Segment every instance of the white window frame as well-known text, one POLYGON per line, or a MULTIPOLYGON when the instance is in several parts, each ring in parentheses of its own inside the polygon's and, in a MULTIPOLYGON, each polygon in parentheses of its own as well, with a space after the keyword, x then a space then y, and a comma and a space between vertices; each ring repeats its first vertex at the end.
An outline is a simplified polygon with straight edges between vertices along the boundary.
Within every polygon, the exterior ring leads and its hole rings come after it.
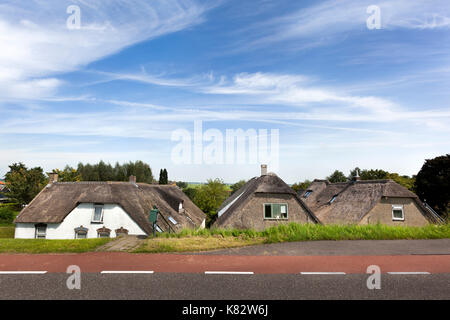
POLYGON ((87 232, 83 231, 76 231, 75 234, 75 239, 87 239, 88 237, 87 232), (80 234, 84 234, 85 236, 84 238, 80 238, 79 236, 80 234))
POLYGON ((168 219, 172 224, 176 225, 179 223, 171 216, 169 216, 168 219))
POLYGON ((35 239, 46 239, 47 227, 47 225, 43 226, 45 225, 36 225, 35 228, 35 239), (39 228, 45 228, 43 234, 39 232, 39 228), (43 236, 43 238, 42 238, 38 236, 43 236))
POLYGON ((104 205, 102 204, 94 204, 92 216, 91 221, 91 223, 103 223, 104 211, 104 205), (95 216, 95 211, 97 207, 101 207, 102 209, 101 216, 100 220, 94 220, 95 216))
POLYGON ((392 217, 393 221, 403 221, 405 220, 405 216, 404 207, 403 205, 392 205, 392 217), (402 218, 398 218, 394 216, 394 210, 401 210, 402 212, 402 218))
POLYGON ((287 203, 263 203, 263 216, 264 220, 288 220, 289 216, 289 212, 288 205, 287 203), (273 212, 272 205, 284 205, 286 208, 286 218, 282 217, 276 218, 278 217, 273 217, 267 218, 265 215, 265 211, 266 205, 271 205, 271 216, 272 214, 272 210, 273 212))

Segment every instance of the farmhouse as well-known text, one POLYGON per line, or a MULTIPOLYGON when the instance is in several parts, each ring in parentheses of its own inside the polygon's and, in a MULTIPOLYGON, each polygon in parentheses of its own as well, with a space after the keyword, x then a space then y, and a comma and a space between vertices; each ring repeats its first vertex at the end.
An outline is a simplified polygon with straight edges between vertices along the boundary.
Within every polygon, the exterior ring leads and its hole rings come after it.
POLYGON ((252 178, 245 185, 226 200, 219 209, 218 213, 218 217, 213 226, 219 228, 237 228, 242 229, 251 228, 257 230, 262 230, 266 228, 280 224, 292 222, 301 223, 317 223, 318 220, 292 188, 289 187, 283 180, 273 173, 267 173, 267 165, 261 165, 261 176, 252 178))
POLYGON ((153 233, 153 228, 148 218, 150 211, 155 204, 160 211, 156 228, 157 232, 176 232, 184 228, 204 228, 206 215, 176 186, 164 185, 151 185, 143 183, 137 183, 134 176, 130 177, 130 182, 58 182, 56 174, 51 174, 49 184, 21 211, 16 220, 15 238, 27 239, 31 238, 62 239, 112 237, 124 234, 143 236, 153 233))
POLYGON ((404 187, 391 180, 378 180, 362 181, 357 178, 352 181, 340 183, 331 183, 326 180, 316 180, 310 185, 308 189, 301 192, 300 195, 303 200, 323 224, 374 224, 416 226, 422 226, 431 223, 439 222, 439 218, 429 211, 415 194, 404 187))

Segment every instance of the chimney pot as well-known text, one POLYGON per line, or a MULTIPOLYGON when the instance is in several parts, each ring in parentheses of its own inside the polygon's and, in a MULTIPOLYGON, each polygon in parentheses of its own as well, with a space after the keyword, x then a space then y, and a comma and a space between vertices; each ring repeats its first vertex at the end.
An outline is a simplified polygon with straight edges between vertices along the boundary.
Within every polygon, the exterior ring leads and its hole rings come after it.
POLYGON ((47 173, 47 174, 49 177, 49 184, 51 184, 57 182, 58 182, 58 174, 56 173, 50 172, 52 173, 47 173))
POLYGON ((261 176, 267 175, 267 166, 266 164, 262 164, 261 167, 261 176))
POLYGON ((135 184, 136 184, 136 176, 132 175, 129 177, 129 182, 135 184))

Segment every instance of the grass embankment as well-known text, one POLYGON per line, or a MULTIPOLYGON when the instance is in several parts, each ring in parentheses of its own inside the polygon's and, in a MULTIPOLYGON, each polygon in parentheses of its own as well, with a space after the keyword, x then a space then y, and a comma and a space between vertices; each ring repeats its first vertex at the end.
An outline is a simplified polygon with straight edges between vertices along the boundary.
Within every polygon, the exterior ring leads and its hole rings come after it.
POLYGON ((0 253, 23 253, 32 254, 55 253, 79 253, 93 251, 98 247, 105 244, 111 240, 103 238, 101 239, 54 240, 32 239, 0 239, 0 253))
POLYGON ((450 224, 442 225, 430 225, 423 227, 398 227, 379 225, 367 225, 363 226, 355 225, 348 226, 340 225, 303 225, 293 223, 274 227, 262 231, 246 230, 222 230, 218 229, 190 230, 184 230, 180 233, 176 234, 159 234, 156 238, 150 239, 141 247, 134 252, 146 252, 150 253, 169 252, 189 252, 238 247, 261 244, 302 241, 335 240, 379 240, 420 239, 435 239, 450 238, 450 224))

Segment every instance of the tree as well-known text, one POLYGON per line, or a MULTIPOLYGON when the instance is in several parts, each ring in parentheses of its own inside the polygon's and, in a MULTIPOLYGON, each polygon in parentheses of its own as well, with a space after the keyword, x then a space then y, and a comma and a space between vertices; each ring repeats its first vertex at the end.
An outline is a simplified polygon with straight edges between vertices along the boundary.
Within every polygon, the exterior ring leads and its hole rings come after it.
POLYGON ((168 174, 166 169, 162 169, 160 170, 159 183, 160 185, 164 185, 168 184, 168 174))
POLYGON ((327 180, 331 182, 332 183, 342 182, 346 182, 347 181, 347 177, 344 174, 344 173, 338 170, 335 170, 331 175, 327 177, 327 180))
POLYGON ((43 169, 39 167, 29 169, 22 163, 15 163, 9 166, 10 170, 5 175, 5 179, 6 185, 9 190, 8 197, 21 205, 25 205, 29 203, 42 189, 46 185, 48 181, 43 172, 43 169))
POLYGON ((447 217, 450 209, 450 154, 437 157, 433 159, 427 159, 416 177, 415 184, 415 189, 418 196, 425 201, 439 213, 444 217, 447 217))
POLYGON ((236 183, 230 186, 231 190, 231 195, 233 194, 246 184, 248 182, 245 180, 241 180, 236 183))
POLYGON ((304 182, 300 182, 296 183, 291 186, 294 191, 299 192, 301 190, 305 190, 310 186, 312 182, 309 180, 305 180, 304 182))
POLYGON ((149 165, 141 161, 131 162, 121 165, 117 162, 114 167, 101 161, 97 164, 92 165, 90 164, 85 164, 79 163, 77 171, 81 176, 81 181, 128 181, 129 177, 132 175, 136 176, 136 181, 150 184, 154 181, 152 171, 149 165))
POLYGON ((191 201, 194 201, 196 193, 197 193, 197 188, 189 187, 183 189, 182 190, 191 201))
POLYGON ((228 197, 229 193, 226 186, 221 179, 217 179, 213 180, 211 179, 207 181, 207 184, 198 187, 194 197, 194 203, 208 216, 207 223, 208 227, 215 219, 217 214, 217 210, 226 198, 228 197))
POLYGON ((64 169, 64 170, 55 169, 51 172, 58 174, 58 181, 65 182, 77 182, 81 181, 81 176, 76 169, 73 168, 67 165, 64 169))
POLYGON ((188 187, 188 183, 180 181, 176 182, 176 184, 180 189, 184 189, 188 187))

